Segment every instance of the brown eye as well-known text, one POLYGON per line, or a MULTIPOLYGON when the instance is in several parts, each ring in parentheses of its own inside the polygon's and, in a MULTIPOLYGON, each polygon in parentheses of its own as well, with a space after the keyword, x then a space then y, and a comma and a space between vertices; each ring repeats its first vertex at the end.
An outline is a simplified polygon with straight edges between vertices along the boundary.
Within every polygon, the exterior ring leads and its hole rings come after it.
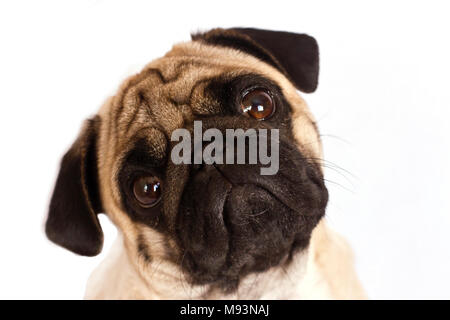
POLYGON ((133 184, 133 192, 136 199, 142 207, 146 207, 146 208, 155 206, 159 201, 161 197, 161 183, 157 177, 151 176, 143 176, 136 179, 133 184))
POLYGON ((268 118, 274 113, 275 107, 273 100, 270 94, 266 91, 262 89, 255 89, 246 93, 243 97, 241 103, 242 112, 245 114, 250 116, 255 119, 260 120, 264 120, 268 118))

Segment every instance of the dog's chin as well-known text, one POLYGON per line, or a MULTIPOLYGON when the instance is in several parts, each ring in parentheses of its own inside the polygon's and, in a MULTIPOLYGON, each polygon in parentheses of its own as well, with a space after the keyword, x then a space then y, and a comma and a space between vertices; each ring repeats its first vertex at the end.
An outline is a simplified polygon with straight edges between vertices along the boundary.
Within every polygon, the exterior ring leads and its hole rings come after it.
POLYGON ((247 168, 241 167, 247 174, 241 175, 239 167, 232 169, 228 166, 204 166, 201 170, 197 171, 191 178, 185 189, 180 206, 177 222, 177 233, 179 246, 181 250, 181 266, 192 283, 217 285, 225 290, 231 290, 236 287, 242 277, 253 272, 261 272, 278 265, 289 262, 294 251, 307 247, 313 229, 324 213, 328 195, 320 173, 312 167, 304 168, 294 176, 286 177, 287 172, 281 171, 278 175, 272 176, 255 175, 253 180, 247 168))

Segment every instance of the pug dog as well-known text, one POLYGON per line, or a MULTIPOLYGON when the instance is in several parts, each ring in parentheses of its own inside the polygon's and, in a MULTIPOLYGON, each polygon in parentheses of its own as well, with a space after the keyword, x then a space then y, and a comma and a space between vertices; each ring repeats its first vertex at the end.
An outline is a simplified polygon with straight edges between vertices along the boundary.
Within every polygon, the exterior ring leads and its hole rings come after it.
POLYGON ((192 35, 192 41, 175 45, 166 55, 150 63, 139 73, 126 80, 115 95, 107 100, 94 117, 86 121, 77 139, 63 157, 51 200, 45 229, 47 237, 55 243, 79 255, 94 256, 102 251, 103 233, 97 215, 103 212, 117 226, 119 235, 108 256, 92 274, 88 282, 85 298, 90 299, 356 299, 366 297, 354 271, 352 253, 345 240, 325 226, 324 217, 328 196, 323 176, 321 139, 314 119, 299 91, 309 94, 317 89, 319 68, 319 52, 316 40, 305 34, 245 28, 219 29, 192 35), (176 144, 171 138, 175 130, 182 129, 192 132, 195 121, 201 121, 203 129, 214 128, 224 133, 228 129, 278 129, 277 147, 279 151, 277 174, 261 175, 262 164, 192 163, 173 163, 171 153, 176 144))

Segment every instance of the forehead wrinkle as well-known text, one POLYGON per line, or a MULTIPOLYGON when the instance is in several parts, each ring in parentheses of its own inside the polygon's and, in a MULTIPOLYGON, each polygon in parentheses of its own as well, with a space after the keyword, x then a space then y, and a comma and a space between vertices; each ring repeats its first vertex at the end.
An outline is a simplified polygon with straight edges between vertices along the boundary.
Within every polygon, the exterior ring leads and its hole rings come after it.
POLYGON ((192 61, 192 59, 184 59, 176 62, 176 78, 172 81, 165 84, 164 88, 165 92, 165 96, 169 97, 180 104, 183 102, 187 103, 192 91, 192 88, 197 82, 216 74, 218 71, 216 67, 207 64, 203 61, 192 61))
MULTIPOLYGON (((221 74, 225 71, 215 66, 205 65, 203 61, 193 61, 181 59, 176 63, 169 64, 169 68, 172 71, 167 73, 161 62, 157 67, 159 68, 152 67, 151 69, 161 70, 159 73, 165 80, 155 83, 150 79, 144 79, 139 82, 137 91, 141 93, 147 103, 146 107, 149 111, 149 117, 162 126, 168 135, 174 130, 183 126, 185 119, 192 119, 192 98, 195 98, 197 104, 202 97, 206 100, 202 90, 196 91, 197 88, 207 81, 221 74), (201 92, 198 94, 194 93, 201 92)), ((213 103, 210 98, 209 104, 213 103)))
POLYGON ((166 135, 170 135, 173 130, 183 126, 184 120, 182 113, 170 103, 164 89, 164 85, 155 85, 149 78, 148 81, 142 81, 140 84, 140 90, 146 102, 145 109, 147 113, 147 117, 160 126, 166 135))
POLYGON ((122 104, 123 106, 122 111, 117 123, 117 127, 119 130, 127 133, 133 123, 136 119, 141 108, 142 101, 141 96, 136 87, 133 87, 128 89, 124 96, 122 104))
POLYGON ((206 75, 200 75, 196 77, 185 78, 181 80, 177 83, 164 88, 165 94, 173 104, 180 105, 184 104, 188 105, 192 105, 192 97, 195 90, 201 85, 206 82, 210 81, 213 77, 206 75), (182 87, 185 90, 181 90, 182 87))
POLYGON ((164 69, 165 79, 167 81, 163 82, 166 84, 175 82, 182 78, 183 75, 188 71, 193 69, 196 70, 201 68, 205 66, 205 61, 200 60, 184 59, 169 59, 166 62, 164 59, 160 62, 164 62, 159 68, 164 69))
POLYGON ((125 100, 133 91, 136 92, 135 89, 140 83, 153 75, 153 78, 157 81, 162 82, 161 73, 158 69, 154 68, 148 68, 143 70, 143 71, 128 79, 121 87, 119 94, 115 100, 116 109, 116 113, 114 121, 117 128, 122 115, 122 114, 127 108, 124 102, 125 100))

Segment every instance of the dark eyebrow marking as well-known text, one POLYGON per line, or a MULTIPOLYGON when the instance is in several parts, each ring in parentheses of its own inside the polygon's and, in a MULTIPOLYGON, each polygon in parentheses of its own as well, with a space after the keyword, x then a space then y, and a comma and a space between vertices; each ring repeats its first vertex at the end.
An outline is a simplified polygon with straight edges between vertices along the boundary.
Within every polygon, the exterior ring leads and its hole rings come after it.
MULTIPOLYGON (((143 169, 152 169, 159 170, 165 165, 167 156, 166 152, 162 153, 159 152, 154 149, 145 138, 136 138, 133 143, 133 147, 124 155, 120 170, 127 166, 139 167, 143 169)), ((149 127, 141 129, 149 129, 149 127)))

